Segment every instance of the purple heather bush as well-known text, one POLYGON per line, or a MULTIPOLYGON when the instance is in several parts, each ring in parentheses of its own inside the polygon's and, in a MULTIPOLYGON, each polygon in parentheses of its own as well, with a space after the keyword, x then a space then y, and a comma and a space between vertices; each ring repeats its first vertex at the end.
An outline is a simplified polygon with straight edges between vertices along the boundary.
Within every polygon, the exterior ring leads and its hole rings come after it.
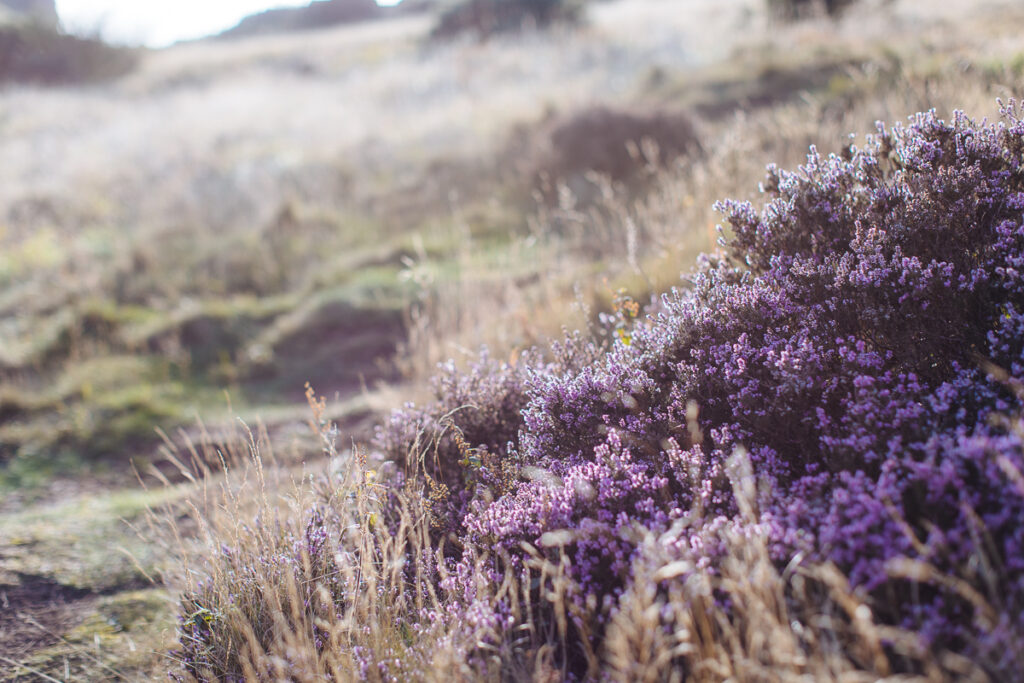
MULTIPOLYGON (((782 576, 801 564, 828 568, 880 624, 911 632, 925 651, 963 654, 996 680, 1020 679, 1024 626, 1024 435, 1020 398, 1024 393, 1024 125, 1013 102, 995 124, 923 113, 828 158, 813 149, 795 173, 769 167, 762 206, 723 201, 722 252, 700 261, 688 287, 667 294, 651 314, 599 344, 576 334, 546 354, 532 352, 509 364, 483 355, 466 372, 447 365, 435 380, 435 404, 398 410, 376 435, 380 452, 398 464, 392 501, 422 489, 437 562, 426 572, 405 572, 432 581, 447 601, 436 616, 506 641, 479 639, 482 655, 467 660, 490 678, 505 671, 488 653, 503 652, 523 633, 559 633, 552 664, 567 678, 591 678, 606 635, 621 640, 638 595, 661 607, 655 626, 662 635, 682 633, 695 612, 672 601, 695 600, 694 586, 736 572, 736 538, 762 545, 782 576), (509 585, 510 577, 527 591, 484 591, 481 585, 509 585)), ((894 661, 863 665, 877 673, 915 669, 894 636, 876 647, 894 661)), ((742 596, 711 587, 708 602, 739 623, 745 618, 742 596)), ((206 645, 204 625, 192 619, 184 637, 206 645)), ((315 558, 315 520, 300 543, 315 558)), ((691 664, 682 657, 668 664, 684 675, 691 664)), ((861 611, 851 610, 850 629, 860 628, 861 611)))
POLYGON ((948 123, 929 112, 869 137, 866 144, 826 158, 812 148, 806 164, 793 173, 769 167, 762 209, 745 202, 723 201, 722 254, 701 261, 689 287, 667 294, 658 312, 605 352, 581 342, 572 347, 585 361, 478 367, 465 375, 446 373, 440 381, 438 408, 400 411, 381 434, 388 453, 417 452, 449 490, 431 493, 446 503, 444 524, 458 539, 457 567, 445 586, 474 600, 473 570, 483 562, 494 581, 525 566, 527 548, 571 561, 575 626, 598 637, 629 585, 644 534, 665 534, 675 553, 697 571, 714 573, 722 557, 721 529, 767 535, 774 560, 783 565, 798 557, 836 564, 874 605, 877 618, 917 631, 929 647, 963 652, 1005 677, 1024 633, 1024 497, 1013 475, 1024 470, 1021 434, 1005 417, 1017 414, 1024 364, 1024 127, 1012 102, 998 123, 977 123, 958 112, 948 123), (759 483, 756 523, 742 518, 728 476, 730 458, 742 448, 759 483), (974 593, 894 571, 907 558, 924 562, 974 593), (448 428, 453 443, 427 452, 411 448, 413 433, 438 435, 448 428), (497 492, 479 471, 504 466, 517 475, 497 492), (985 616, 971 595, 1008 607, 996 617, 985 616), (469 451, 489 454, 487 468, 465 457, 469 451))

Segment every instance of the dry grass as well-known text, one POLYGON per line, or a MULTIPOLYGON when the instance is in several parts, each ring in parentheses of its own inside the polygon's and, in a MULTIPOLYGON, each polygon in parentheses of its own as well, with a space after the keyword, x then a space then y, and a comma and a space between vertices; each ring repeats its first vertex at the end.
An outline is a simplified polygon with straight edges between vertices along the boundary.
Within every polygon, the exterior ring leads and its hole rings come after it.
MULTIPOLYGON (((314 427, 328 458, 325 471, 300 472, 275 465, 267 434, 242 427, 227 436, 182 446, 173 458, 197 488, 186 504, 176 501, 150 516, 151 536, 172 542, 178 561, 165 569, 165 578, 183 591, 181 643, 192 637, 191 624, 201 624, 209 657, 201 667, 172 671, 178 680, 280 679, 311 681, 563 680, 570 665, 611 681, 783 682, 812 680, 928 682, 990 680, 978 665, 954 654, 930 651, 915 634, 876 622, 869 603, 832 564, 813 565, 797 557, 783 569, 770 558, 766 537, 758 530, 756 483, 744 455, 735 456, 729 475, 744 515, 743 529, 719 532, 728 556, 716 574, 706 574, 670 555, 671 534, 643 539, 629 588, 617 599, 617 610, 597 648, 587 646, 595 615, 576 605, 568 558, 550 560, 528 547, 524 573, 507 572, 501 584, 490 583, 481 569, 472 600, 511 605, 508 623, 475 622, 465 596, 444 592, 444 550, 434 542, 425 497, 416 489, 386 492, 377 473, 357 451, 338 452, 338 429, 322 416, 323 404, 312 401, 314 427), (310 530, 316 520, 327 520, 323 547, 312 550, 310 530), (585 649, 575 650, 581 632, 585 649), (396 496, 385 509, 383 496, 396 496)), ((933 567, 918 562, 916 580, 957 582, 949 577, 924 577, 933 567)), ((985 598, 974 596, 985 609, 993 610, 985 598)), ((894 576, 910 569, 893 565, 894 576)))
POLYGON ((185 505, 175 504, 149 518, 153 535, 171 541, 181 562, 167 568, 166 579, 183 590, 186 619, 216 633, 208 662, 191 672, 174 671, 185 679, 218 680, 228 673, 243 674, 247 680, 285 677, 295 681, 346 680, 431 680, 446 673, 464 678, 462 654, 476 643, 475 634, 456 623, 427 623, 423 616, 429 611, 444 612, 441 596, 427 576, 438 563, 429 542, 429 525, 421 497, 403 498, 392 519, 384 520, 381 497, 386 493, 358 451, 338 452, 336 427, 323 416, 323 405, 313 402, 314 426, 325 450, 327 471, 299 472, 276 466, 267 434, 242 427, 216 441, 208 436, 170 456, 185 477, 195 482, 197 492, 185 505), (314 550, 306 524, 311 514, 328 520, 333 532, 314 550), (360 660, 371 659, 387 663, 360 675, 360 660))

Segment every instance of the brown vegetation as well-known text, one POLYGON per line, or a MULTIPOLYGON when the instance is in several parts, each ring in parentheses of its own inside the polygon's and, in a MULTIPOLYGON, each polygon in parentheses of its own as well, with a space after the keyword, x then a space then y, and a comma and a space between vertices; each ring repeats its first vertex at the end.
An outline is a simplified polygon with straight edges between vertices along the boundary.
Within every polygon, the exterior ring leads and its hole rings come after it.
POLYGON ((49 85, 97 82, 122 76, 132 71, 136 65, 138 56, 134 50, 112 47, 96 39, 81 38, 64 34, 38 24, 0 26, 0 83, 7 82, 32 83, 49 85))
POLYGON ((668 169, 679 160, 697 156, 703 151, 699 135, 691 117, 682 112, 619 110, 602 105, 560 115, 553 115, 535 129, 519 128, 509 143, 512 164, 520 168, 531 188, 550 204, 557 204, 560 190, 567 191, 581 204, 593 204, 600 195, 601 181, 621 185, 620 193, 639 196, 641 187, 658 173, 668 169))
POLYGON ((462 35, 472 35, 481 40, 497 34, 532 28, 544 28, 553 24, 575 24, 582 20, 584 6, 580 0, 460 0, 442 13, 430 36, 437 40, 449 39, 462 35))

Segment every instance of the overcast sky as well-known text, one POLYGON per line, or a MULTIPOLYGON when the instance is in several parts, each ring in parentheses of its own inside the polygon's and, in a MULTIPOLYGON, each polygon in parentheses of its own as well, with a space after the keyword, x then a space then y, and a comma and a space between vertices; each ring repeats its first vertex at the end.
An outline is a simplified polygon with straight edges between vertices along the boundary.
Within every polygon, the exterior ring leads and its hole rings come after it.
MULTIPOLYGON (((182 39, 195 38, 212 34, 233 26, 246 15, 273 7, 307 5, 311 0, 57 0, 58 11, 66 29, 75 32, 95 32, 98 28, 108 40, 161 47, 182 39)), ((395 4, 394 0, 377 0, 382 4, 395 4)))

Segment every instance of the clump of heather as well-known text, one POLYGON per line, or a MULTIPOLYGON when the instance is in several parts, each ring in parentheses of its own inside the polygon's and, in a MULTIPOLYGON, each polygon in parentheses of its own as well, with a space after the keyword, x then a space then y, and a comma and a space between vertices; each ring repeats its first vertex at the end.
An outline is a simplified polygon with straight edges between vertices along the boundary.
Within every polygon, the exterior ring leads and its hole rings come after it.
POLYGON ((997 123, 977 123, 959 112, 948 122, 929 112, 877 133, 838 156, 823 157, 813 149, 797 172, 769 168, 763 208, 729 200, 718 205, 725 218, 721 254, 701 262, 689 288, 666 295, 659 313, 645 320, 601 356, 558 367, 494 368, 487 378, 449 376, 440 407, 416 426, 436 429, 461 404, 498 418, 470 423, 453 446, 436 449, 449 479, 428 470, 431 479, 447 484, 459 522, 449 526, 460 548, 444 586, 471 601, 481 566, 493 581, 528 569, 532 552, 569 567, 571 580, 565 598, 581 651, 596 647, 634 586, 643 537, 658 536, 690 574, 715 576, 730 554, 722 535, 763 536, 773 561, 783 567, 797 556, 838 567, 881 622, 918 632, 923 647, 965 653, 998 677, 1012 674, 1024 631, 1024 496, 1019 484, 1024 461, 1021 432, 1003 416, 1017 414, 1024 365, 1024 126, 1012 102, 997 123), (484 470, 465 456, 475 448, 495 456, 486 468, 513 462, 514 482, 484 495, 450 473, 484 470), (729 480, 729 462, 739 451, 746 452, 757 487, 755 516, 744 515, 729 480))
MULTIPOLYGON (((1019 680, 1024 622, 1024 272, 1024 124, 1012 102, 996 124, 922 113, 827 159, 813 150, 795 173, 769 168, 763 206, 723 201, 722 252, 699 262, 690 287, 669 293, 647 318, 618 318, 603 344, 575 335, 546 354, 532 352, 506 363, 484 354, 465 372, 446 365, 435 381, 435 404, 398 410, 376 435, 379 451, 397 465, 393 476, 378 475, 357 461, 342 486, 330 479, 307 527, 282 530, 271 523, 234 533, 240 542, 214 561, 212 580, 185 593, 182 630, 185 670, 196 678, 351 678, 592 679, 604 671, 623 680, 763 680, 766 672, 835 679, 853 670, 875 678, 905 673, 1019 680)), ((324 448, 337 458, 327 429, 324 448)))
POLYGON ((433 525, 440 534, 464 533, 463 520, 473 500, 492 500, 511 491, 519 477, 518 442, 523 423, 522 414, 529 400, 528 387, 533 376, 554 376, 571 373, 600 357, 600 348, 580 334, 573 334, 554 346, 546 358, 531 350, 510 361, 498 361, 484 348, 466 369, 460 371, 452 361, 441 365, 432 380, 433 403, 426 408, 410 404, 395 412, 376 431, 375 446, 384 459, 400 467, 396 481, 423 480, 433 525))
MULTIPOLYGON (((299 631, 305 630, 314 652, 323 652, 330 638, 329 632, 313 622, 335 614, 345 603, 346 582, 334 558, 334 551, 322 511, 315 509, 310 512, 304 534, 297 534, 286 528, 268 529, 262 520, 255 520, 255 528, 243 530, 246 535, 258 540, 259 554, 224 546, 215 560, 219 570, 232 578, 229 587, 212 577, 198 582, 182 599, 179 624, 181 650, 175 653, 187 675, 200 680, 245 680, 244 649, 238 646, 247 640, 244 626, 288 628, 299 631), (273 624, 276 618, 286 623, 273 624), (264 604, 265 594, 272 598, 264 604)), ((292 662, 291 666, 300 671, 310 666, 310 662, 292 662)), ((251 649, 261 639, 253 633, 254 642, 244 643, 251 649)), ((270 675, 269 669, 256 674, 270 675)))

